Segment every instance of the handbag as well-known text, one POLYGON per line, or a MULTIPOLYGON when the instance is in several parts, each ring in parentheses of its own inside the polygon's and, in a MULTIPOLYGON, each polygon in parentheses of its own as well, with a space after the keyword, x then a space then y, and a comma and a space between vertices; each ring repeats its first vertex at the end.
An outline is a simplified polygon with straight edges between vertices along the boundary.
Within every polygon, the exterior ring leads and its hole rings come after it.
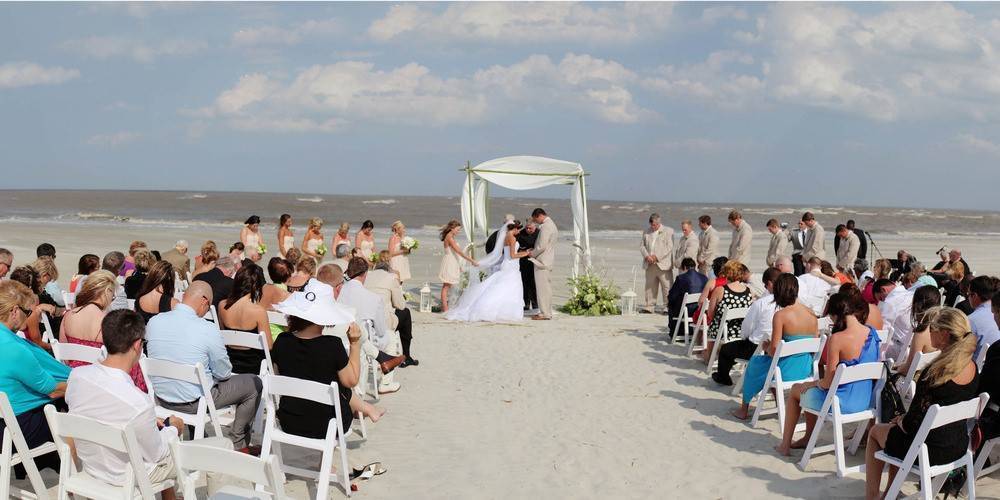
POLYGON ((890 365, 888 361, 883 361, 885 373, 886 382, 881 391, 880 396, 880 422, 885 423, 892 421, 894 418, 906 412, 903 400, 896 386, 896 382, 900 379, 902 375, 898 373, 892 373, 890 365))

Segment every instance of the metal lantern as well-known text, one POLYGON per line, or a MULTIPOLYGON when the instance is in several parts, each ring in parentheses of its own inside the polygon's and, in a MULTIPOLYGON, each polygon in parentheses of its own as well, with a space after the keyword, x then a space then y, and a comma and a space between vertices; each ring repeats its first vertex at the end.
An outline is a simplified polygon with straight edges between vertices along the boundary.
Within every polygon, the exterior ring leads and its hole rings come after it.
POLYGON ((621 315, 637 315, 636 306, 637 294, 633 290, 629 290, 621 295, 621 315))
POLYGON ((432 303, 431 290, 428 283, 425 283, 423 287, 420 290, 420 300, 419 311, 423 313, 428 313, 432 311, 432 303))

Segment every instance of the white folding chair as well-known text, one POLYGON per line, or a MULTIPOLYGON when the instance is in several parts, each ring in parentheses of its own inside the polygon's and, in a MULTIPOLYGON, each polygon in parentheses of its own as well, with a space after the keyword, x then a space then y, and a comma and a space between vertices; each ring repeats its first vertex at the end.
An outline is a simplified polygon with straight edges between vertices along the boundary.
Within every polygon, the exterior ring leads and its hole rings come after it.
POLYGON ((270 324, 274 324, 286 327, 288 326, 287 319, 286 315, 279 312, 273 311, 267 311, 268 321, 270 324))
MULTIPOLYGON (((734 380, 733 388, 731 392, 731 396, 738 396, 741 394, 745 380, 745 375, 746 363, 738 362, 734 367, 737 373, 736 374, 734 380)), ((760 345, 758 345, 751 357, 763 354, 763 351, 760 345)))
POLYGON ((985 360, 987 352, 992 344, 990 343, 982 342, 979 347, 979 350, 976 356, 975 363, 976 361, 977 368, 980 372, 982 370, 985 360))
POLYGON ((211 392, 213 384, 208 378, 201 363, 192 366, 175 363, 170 361, 144 357, 139 360, 143 376, 147 382, 148 396, 156 407, 156 413, 159 418, 172 417, 180 418, 187 425, 193 426, 195 439, 204 438, 206 425, 210 423, 216 436, 223 436, 219 412, 215 405, 211 392), (169 379, 199 385, 202 390, 202 397, 198 399, 196 412, 191 414, 165 408, 159 405, 155 397, 155 387, 157 379, 169 379))
MULTIPOLYGON (((1000 436, 984 441, 975 462, 976 479, 990 474, 997 470, 1000 470, 1000 457, 992 456, 994 448, 1000 447, 1000 436), (991 462, 990 466, 984 466, 988 458, 991 462)), ((989 402, 987 406, 991 411, 1000 413, 1000 405, 996 402, 989 402)))
POLYGON ((671 344, 676 344, 679 336, 683 330, 683 337, 685 345, 691 342, 690 336, 691 334, 692 320, 688 312, 688 306, 692 304, 697 304, 700 293, 693 294, 691 293, 685 293, 679 315, 674 317, 675 325, 671 339, 671 344))
MULTIPOLYGON (((322 334, 326 335, 339 337, 343 343, 345 350, 349 352, 350 348, 346 333, 349 325, 345 324, 329 327, 325 327, 322 334)), ((356 424, 356 431, 362 439, 367 439, 368 436, 366 424, 362 413, 358 411, 354 420, 354 424, 356 424)), ((354 391, 362 401, 365 397, 364 385, 359 377, 359 383, 355 386, 354 391)), ((371 377, 371 373, 366 373, 366 369, 371 370, 365 364, 366 362, 365 357, 362 353, 361 377, 371 377)), ((377 394, 377 386, 375 391, 377 394)))
MULTIPOLYGON (((265 359, 262 361, 260 370, 258 375, 262 378, 266 375, 274 373, 273 364, 267 342, 266 336, 270 336, 270 332, 263 332, 253 333, 235 330, 221 330, 220 332, 227 347, 238 347, 261 350, 264 352, 265 359)), ((258 430, 262 429, 263 419, 264 405, 260 405, 254 422, 254 429, 258 430)), ((223 412, 222 421, 223 424, 231 423, 233 415, 229 415, 228 412, 223 412)))
MULTIPOLYGON (((705 369, 710 375, 715 368, 715 365, 721 345, 729 341, 738 339, 738 335, 735 336, 731 335, 728 326, 730 321, 741 320, 745 318, 749 310, 748 308, 729 308, 724 311, 722 319, 719 326, 719 330, 710 355, 709 361, 705 369)), ((707 328, 705 336, 707 340, 707 328)))
MULTIPOLYGON (((796 383, 817 380, 819 376, 818 364, 820 355, 826 342, 826 337, 815 338, 790 341, 781 340, 777 345, 762 389, 755 397, 755 409, 750 425, 756 429, 760 416, 777 413, 778 417, 779 429, 784 429, 786 392, 796 383), (807 353, 811 355, 811 362, 812 370, 811 374, 805 378, 796 380, 784 380, 779 362, 783 358, 807 353), (772 388, 774 392, 775 407, 768 409, 763 408, 772 388)), ((797 431, 804 428, 804 423, 799 423, 796 428, 797 431)))
POLYGON ((57 340, 55 336, 55 332, 51 325, 50 319, 48 313, 42 312, 40 316, 40 324, 44 327, 44 331, 41 334, 43 341, 51 345, 57 342, 57 340))
POLYGON ((339 388, 336 382, 327 385, 312 381, 275 375, 269 375, 264 378, 263 385, 267 397, 263 398, 267 406, 265 430, 262 445, 261 456, 268 456, 273 446, 275 456, 282 471, 292 475, 309 478, 316 480, 317 500, 327 500, 330 481, 339 483, 348 497, 351 493, 346 447, 346 440, 342 428, 339 388), (321 404, 334 406, 334 417, 328 421, 325 439, 308 438, 287 433, 281 430, 276 417, 276 402, 282 397, 292 397, 311 401, 321 404), (320 451, 322 455, 318 472, 283 464, 281 460, 281 448, 282 444, 320 451), (338 448, 340 457, 339 478, 331 473, 334 457, 334 453, 338 448))
POLYGON ((380 397, 378 389, 381 372, 379 364, 376 357, 372 356, 371 352, 378 352, 378 349, 374 347, 371 340, 374 329, 374 324, 372 320, 363 320, 359 326, 364 332, 362 342, 369 344, 368 348, 362 346, 360 358, 361 364, 360 377, 359 382, 356 387, 356 392, 358 392, 360 397, 364 398, 365 394, 370 394, 375 401, 378 402, 380 397))
POLYGON ((97 500, 152 499, 156 493, 174 487, 174 480, 167 480, 154 484, 150 482, 132 426, 119 426, 103 423, 87 417, 65 413, 58 413, 53 405, 46 405, 44 411, 61 459, 59 490, 59 499, 68 499, 70 494, 97 500), (67 439, 80 443, 84 441, 96 444, 127 456, 126 472, 122 480, 124 486, 117 486, 95 478, 78 468, 74 460, 73 453, 67 439))
POLYGON ((817 415, 817 421, 799 465, 801 469, 805 470, 813 453, 835 452, 837 475, 842 478, 848 473, 861 472, 863 465, 847 467, 845 462, 844 425, 858 422, 858 426, 851 441, 849 450, 851 454, 855 453, 868 426, 868 422, 877 418, 878 397, 885 382, 883 375, 883 364, 879 362, 857 364, 853 366, 839 365, 833 379, 826 398, 818 411, 803 406, 803 411, 817 415), (862 410, 858 412, 846 414, 841 413, 839 398, 837 392, 838 386, 866 380, 873 380, 873 398, 877 407, 862 410), (827 420, 833 420, 834 445, 815 446, 827 420))
POLYGON ((930 405, 906 455, 901 459, 889 455, 882 451, 875 452, 875 458, 899 469, 893 481, 889 484, 884 498, 893 499, 898 497, 903 483, 909 474, 916 474, 920 479, 920 497, 927 500, 933 499, 944 483, 951 471, 966 467, 966 480, 967 498, 974 499, 976 474, 972 451, 967 449, 962 457, 950 463, 930 466, 928 452, 925 440, 930 430, 955 422, 978 418, 988 401, 988 394, 982 393, 979 397, 948 406, 930 405))
POLYGON ((709 300, 706 298, 701 304, 698 317, 692 335, 691 341, 688 343, 687 356, 692 356, 695 352, 699 352, 708 348, 708 340, 707 336, 708 330, 708 323, 707 319, 708 315, 709 300), (701 335, 699 340, 699 331, 701 335))
POLYGON ((65 308, 69 309, 75 307, 76 293, 69 292, 63 291, 62 296, 64 302, 65 308))
POLYGON ((0 391, 0 419, 5 425, 0 452, 0 499, 7 500, 12 494, 16 497, 27 498, 35 497, 40 500, 45 500, 49 499, 47 489, 34 462, 34 458, 38 457, 57 451, 55 443, 49 442, 33 449, 28 447, 6 393, 0 391), (26 471, 28 479, 34 492, 25 491, 11 486, 12 471, 13 467, 20 464, 26 471))
POLYGON ((179 485, 187 499, 196 499, 197 478, 200 472, 220 474, 253 483, 256 491, 244 489, 233 485, 224 486, 207 499, 212 500, 225 500, 269 498, 279 500, 286 498, 282 476, 276 456, 270 455, 263 455, 259 458, 232 450, 191 442, 183 443, 175 440, 170 443, 179 485))
POLYGON ((69 343, 55 342, 51 344, 53 355, 55 359, 67 365, 71 361, 79 361, 91 364, 97 363, 103 360, 107 357, 107 349, 103 346, 99 348, 69 343))
POLYGON ((217 309, 215 305, 211 305, 209 309, 203 317, 203 318, 213 323, 217 329, 222 330, 221 324, 218 316, 217 309))
POLYGON ((904 402, 907 407, 915 394, 916 388, 916 373, 922 370, 940 355, 940 351, 934 351, 929 353, 924 353, 920 352, 916 353, 898 389, 904 402))

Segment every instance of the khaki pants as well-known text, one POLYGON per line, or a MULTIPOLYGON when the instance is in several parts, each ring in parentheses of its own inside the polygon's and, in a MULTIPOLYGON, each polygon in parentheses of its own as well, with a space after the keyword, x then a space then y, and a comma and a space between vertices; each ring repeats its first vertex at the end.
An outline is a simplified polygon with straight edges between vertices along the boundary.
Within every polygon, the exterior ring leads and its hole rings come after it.
POLYGON ((552 292, 550 278, 550 271, 547 269, 541 269, 536 265, 534 271, 536 293, 536 297, 541 316, 548 318, 552 318, 552 292))
POLYGON ((672 278, 672 269, 668 270, 663 270, 655 265, 648 265, 645 270, 645 307, 651 311, 656 305, 658 292, 662 292, 662 296, 663 304, 666 305, 667 299, 672 278))

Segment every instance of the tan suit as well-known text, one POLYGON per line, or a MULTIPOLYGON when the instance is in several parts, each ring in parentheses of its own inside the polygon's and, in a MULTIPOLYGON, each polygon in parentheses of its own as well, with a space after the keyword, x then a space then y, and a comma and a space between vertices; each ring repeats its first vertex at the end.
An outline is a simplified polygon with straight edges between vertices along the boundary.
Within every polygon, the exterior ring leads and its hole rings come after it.
POLYGON ((802 254, 802 258, 804 263, 809 261, 813 257, 817 257, 822 260, 826 259, 825 246, 825 233, 823 228, 818 222, 807 232, 804 248, 802 254))
POLYGON ((645 306, 649 309, 655 308, 658 292, 662 290, 663 302, 666 303, 672 276, 673 229, 661 225, 656 231, 648 228, 643 232, 640 250, 642 257, 642 265, 645 272, 645 306), (646 259, 651 256, 657 259, 654 264, 650 264, 646 259))
POLYGON ((367 273, 364 284, 366 289, 379 295, 382 299, 386 316, 386 321, 390 329, 395 330, 398 325, 398 319, 395 313, 395 309, 404 309, 406 305, 401 286, 395 274, 378 269, 373 269, 367 273))
POLYGON ((534 247, 531 252, 531 260, 534 265, 534 272, 537 300, 541 317, 552 318, 552 302, 551 271, 553 267, 556 250, 555 246, 558 238, 558 230, 551 218, 546 217, 545 221, 539 226, 537 239, 534 247))
POLYGON ((782 256, 786 256, 790 258, 792 253, 792 243, 790 235, 787 231, 782 229, 777 232, 772 234, 766 258, 766 263, 767 267, 773 267, 778 258, 782 256))
POLYGON ((675 247, 672 266, 679 269, 684 258, 697 259, 699 248, 699 241, 693 232, 687 235, 682 235, 675 247))
POLYGON ((728 260, 736 260, 744 264, 749 268, 750 264, 751 247, 753 232, 751 227, 745 220, 741 220, 740 224, 733 229, 731 243, 729 249, 728 260))
POLYGON ((174 248, 162 254, 162 259, 170 263, 181 279, 190 281, 190 259, 184 254, 179 251, 175 248, 174 248))
POLYGON ((837 267, 846 272, 852 269, 860 249, 860 241, 856 234, 852 231, 848 230, 846 238, 841 238, 837 253, 837 267))
POLYGON ((699 240, 699 245, 696 260, 699 272, 708 275, 713 261, 718 255, 718 250, 719 236, 717 231, 714 227, 710 226, 700 233, 699 240))

